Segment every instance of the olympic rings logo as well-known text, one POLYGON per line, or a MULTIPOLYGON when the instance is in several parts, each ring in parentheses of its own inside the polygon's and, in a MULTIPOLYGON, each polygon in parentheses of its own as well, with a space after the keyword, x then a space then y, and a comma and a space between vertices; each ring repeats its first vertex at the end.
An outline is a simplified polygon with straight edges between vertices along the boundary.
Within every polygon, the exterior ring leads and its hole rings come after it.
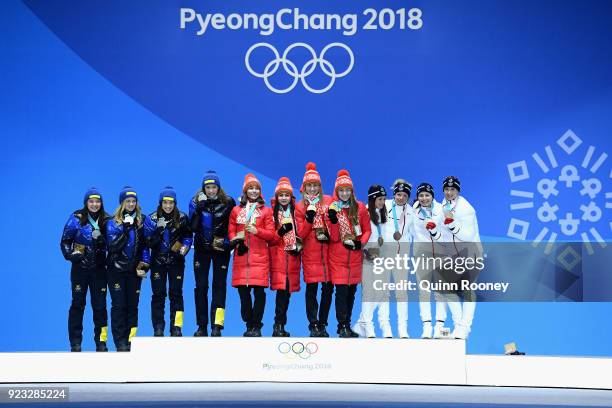
POLYGON ((245 64, 248 71, 254 76, 259 78, 263 78, 264 82, 270 91, 280 94, 288 93, 297 86, 298 81, 301 81, 304 88, 313 93, 318 94, 326 92, 331 89, 337 79, 348 75, 351 71, 354 65, 354 55, 351 49, 347 45, 337 42, 331 43, 324 47, 318 57, 312 46, 301 42, 290 44, 285 50, 281 56, 276 48, 270 44, 263 42, 252 45, 245 54, 245 64), (274 59, 267 63, 262 73, 256 72, 251 66, 250 59, 252 52, 261 47, 268 48, 274 53, 274 59), (340 72, 337 72, 335 67, 329 60, 325 59, 325 54, 331 49, 336 47, 344 49, 347 53, 350 60, 347 68, 340 72), (316 89, 309 85, 306 78, 314 72, 318 65, 330 79, 329 83, 324 87, 320 89, 316 89), (293 78, 292 82, 287 88, 281 89, 274 87, 270 82, 269 78, 276 73, 281 65, 286 73, 293 78), (306 62, 300 69, 288 58, 288 54, 294 49, 299 47, 304 48, 311 54, 311 59, 306 62))
POLYGON ((305 344, 301 342, 296 342, 292 344, 287 342, 283 342, 278 345, 278 350, 281 354, 286 355, 294 355, 299 357, 303 359, 307 359, 318 352, 318 344, 311 342, 305 344))

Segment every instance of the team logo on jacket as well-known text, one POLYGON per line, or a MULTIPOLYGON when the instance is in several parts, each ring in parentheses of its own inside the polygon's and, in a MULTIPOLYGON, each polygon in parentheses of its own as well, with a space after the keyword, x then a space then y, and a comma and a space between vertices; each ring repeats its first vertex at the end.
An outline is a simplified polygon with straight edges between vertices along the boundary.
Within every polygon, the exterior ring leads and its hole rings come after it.
MULTIPOLYGON (((542 244, 546 254, 550 254, 554 243, 558 240, 581 241, 589 254, 593 254, 597 244, 603 248, 607 245, 598 228, 604 227, 612 229, 612 223, 604 213, 612 207, 612 192, 605 191, 610 182, 605 178, 612 179, 612 172, 606 162, 609 155, 592 145, 586 146, 582 139, 571 130, 567 130, 555 143, 544 146, 543 150, 532 153, 531 158, 508 164, 507 168, 512 186, 509 196, 514 197, 510 208, 516 215, 511 218, 506 236, 523 241, 532 241, 534 248, 542 244), (547 241, 545 247, 542 241, 547 241)), ((566 263, 570 266, 577 264, 581 258, 571 247, 567 246, 566 251, 574 252, 566 263)))
POLYGON ((160 275, 159 272, 155 272, 153 275, 153 279, 155 280, 159 280, 160 279, 160 275))
POLYGON ((299 341, 294 343, 284 342, 280 343, 277 347, 278 351, 282 354, 289 357, 298 357, 302 359, 308 359, 312 356, 318 352, 319 348, 317 344, 313 342, 309 342, 305 344, 299 341))
POLYGON ((245 54, 245 64, 249 73, 258 78, 262 78, 267 88, 274 93, 282 94, 290 92, 300 82, 305 89, 312 93, 318 94, 327 92, 332 88, 336 80, 349 74, 354 67, 354 55, 351 49, 345 44, 337 42, 331 43, 324 47, 319 54, 308 44, 301 42, 294 43, 288 46, 281 55, 273 45, 263 42, 252 45, 245 54), (273 58, 266 62, 262 72, 258 72, 253 69, 251 59, 254 51, 263 48, 272 52, 273 58), (326 53, 335 48, 340 48, 347 56, 348 62, 344 69, 338 69, 331 61, 326 58, 326 53), (318 68, 328 79, 324 87, 318 88, 313 87, 307 80, 318 68), (289 57, 291 51, 300 48, 305 49, 309 55, 309 59, 300 66, 289 57), (287 74, 291 79, 290 84, 283 88, 278 88, 271 83, 270 78, 278 74, 287 74))
POLYGON ((117 291, 121 289, 121 287, 119 283, 115 283, 114 286, 114 290, 117 291))
POLYGON ((79 284, 75 285, 74 290, 76 292, 81 292, 82 290, 81 285, 77 285, 79 284))

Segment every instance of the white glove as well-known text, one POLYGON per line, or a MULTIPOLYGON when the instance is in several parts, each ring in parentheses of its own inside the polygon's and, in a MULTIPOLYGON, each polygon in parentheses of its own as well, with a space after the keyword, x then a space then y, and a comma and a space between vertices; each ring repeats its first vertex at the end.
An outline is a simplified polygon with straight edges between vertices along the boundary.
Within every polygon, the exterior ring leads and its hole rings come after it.
POLYGON ((198 195, 198 201, 206 201, 207 199, 207 197, 205 193, 204 192, 200 192, 198 195))
POLYGON ((143 270, 137 269, 136 272, 137 276, 141 277, 142 278, 146 278, 146 274, 148 273, 143 270))
POLYGON ((123 222, 132 225, 134 222, 134 217, 128 214, 127 213, 124 217, 123 222))
POLYGON ((161 217, 163 218, 158 218, 157 223, 157 227, 160 228, 166 228, 166 227, 168 223, 165 218, 161 217))
POLYGON ((187 247, 183 245, 180 249, 179 252, 182 256, 186 256, 184 255, 186 254, 188 249, 187 247))

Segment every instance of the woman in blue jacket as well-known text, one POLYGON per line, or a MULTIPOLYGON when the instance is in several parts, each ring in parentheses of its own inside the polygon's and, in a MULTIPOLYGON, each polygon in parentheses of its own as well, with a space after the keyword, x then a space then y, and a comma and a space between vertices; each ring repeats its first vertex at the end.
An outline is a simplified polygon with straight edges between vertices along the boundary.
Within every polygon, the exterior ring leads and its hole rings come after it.
POLYGON ((192 236, 188 223, 188 218, 186 214, 178 210, 175 190, 169 186, 163 189, 159 196, 159 204, 156 211, 147 216, 145 223, 145 236, 148 246, 151 250, 151 282, 152 290, 151 313, 154 335, 158 337, 164 336, 165 322, 165 303, 166 293, 169 293, 170 305, 170 335, 174 337, 182 337, 183 315, 184 308, 183 297, 183 283, 185 263, 185 257, 191 247, 192 241, 192 236))
POLYGON ((73 212, 66 223, 61 238, 61 248, 63 256, 72 263, 71 270, 72 302, 69 312, 68 323, 69 340, 72 352, 81 352, 83 320, 87 291, 90 291, 94 325, 94 339, 96 346, 96 351, 103 352, 108 351, 106 344, 107 332, 106 286, 107 286, 105 261, 106 257, 106 249, 103 234, 105 220, 108 216, 104 210, 101 193, 93 187, 85 192, 83 208, 73 212))
POLYGON ((111 312, 111 325, 113 338, 117 351, 130 351, 130 341, 136 335, 138 323, 138 305, 142 278, 146 276, 150 262, 150 255, 144 237, 144 218, 137 200, 137 195, 134 189, 126 186, 121 190, 119 198, 120 205, 113 216, 106 225, 108 253, 107 261, 108 271, 108 283, 112 301, 111 312))
POLYGON ((199 337, 208 335, 209 310, 208 305, 209 272, 212 263, 213 274, 212 281, 212 296, 210 307, 211 336, 220 337, 224 324, 228 266, 230 258, 230 252, 228 234, 229 217, 232 210, 236 205, 235 200, 224 192, 221 186, 219 177, 216 172, 209 170, 202 180, 202 187, 195 195, 191 201, 189 207, 190 226, 195 235, 194 250, 194 269, 196 284, 194 294, 198 328, 193 336, 199 337))

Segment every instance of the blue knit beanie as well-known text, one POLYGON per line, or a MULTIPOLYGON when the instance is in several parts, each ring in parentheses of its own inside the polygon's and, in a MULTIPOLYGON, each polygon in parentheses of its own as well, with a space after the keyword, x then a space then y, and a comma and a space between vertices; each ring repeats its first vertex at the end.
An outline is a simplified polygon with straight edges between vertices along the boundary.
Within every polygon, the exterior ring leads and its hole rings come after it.
POLYGON ((202 189, 204 189, 206 185, 215 185, 220 188, 221 187, 220 182, 219 176, 217 174, 214 170, 209 170, 204 176, 202 183, 202 189))
POLYGON ((172 186, 167 186, 160 192, 159 197, 159 203, 161 204, 163 200, 170 200, 176 203, 176 192, 172 186))
POLYGON ((134 188, 129 186, 125 186, 120 192, 119 197, 119 201, 120 205, 125 199, 129 198, 133 198, 137 200, 138 200, 137 195, 137 194, 134 188))
POLYGON ((102 196, 99 190, 95 187, 91 187, 85 192, 84 199, 84 204, 86 204, 89 199, 92 198, 96 198, 102 201, 102 196))

